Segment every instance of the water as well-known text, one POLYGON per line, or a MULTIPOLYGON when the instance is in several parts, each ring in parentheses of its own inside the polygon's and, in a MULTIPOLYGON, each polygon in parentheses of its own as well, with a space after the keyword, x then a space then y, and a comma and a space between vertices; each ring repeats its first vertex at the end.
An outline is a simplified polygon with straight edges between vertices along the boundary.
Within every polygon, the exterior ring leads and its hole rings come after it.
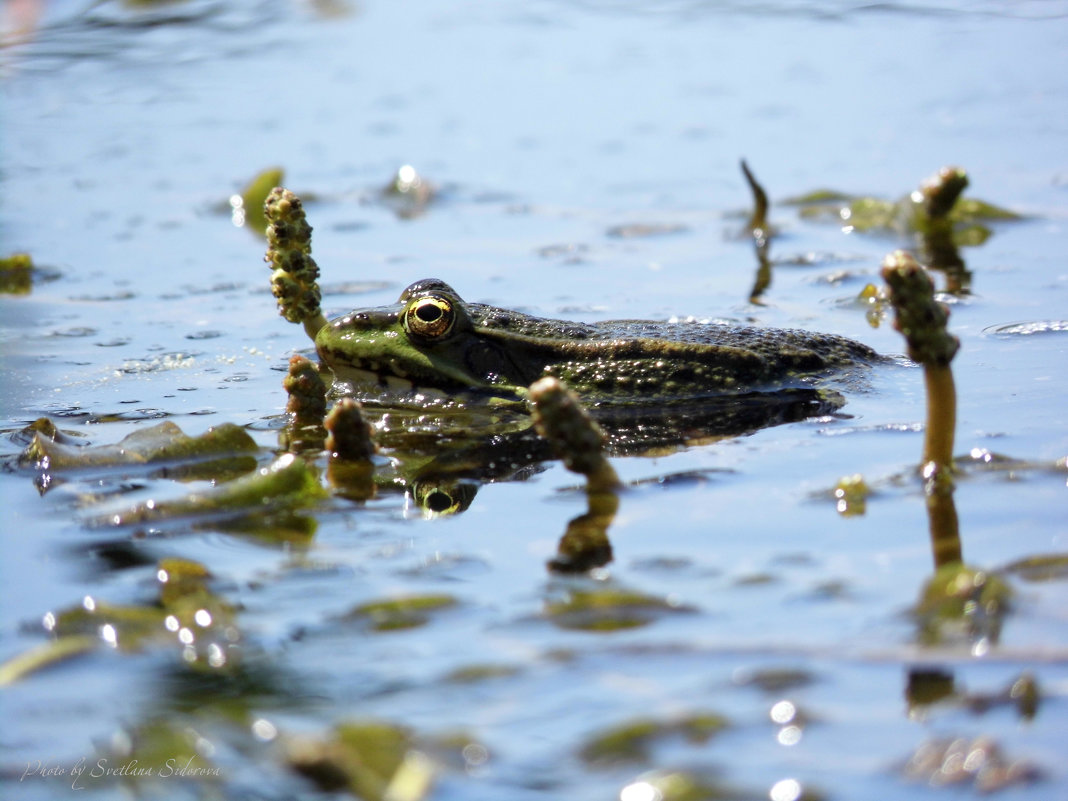
MULTIPOLYGON (((263 449, 276 448, 285 361, 309 342, 274 313, 260 239, 219 207, 257 171, 278 164, 308 205, 329 313, 388 302, 413 279, 440 276, 467 298, 572 319, 711 317, 845 333, 890 354, 904 349, 888 322, 873 329, 853 299, 900 240, 804 221, 778 200, 824 186, 895 199, 945 163, 968 168, 974 195, 1030 215, 963 253, 973 292, 951 300, 959 402, 957 452, 983 447, 1033 464, 1010 473, 970 470, 955 493, 967 563, 995 571, 1025 557, 1068 552, 1062 460, 1068 450, 1065 404, 1065 220, 1066 5, 1060 2, 863 4, 813 3, 467 3, 428 7, 381 3, 44 3, 30 32, 14 33, 16 3, 4 7, 1 255, 27 250, 42 270, 29 296, 1 296, 3 455, 21 450, 17 430, 41 415, 99 445, 168 418, 193 435, 226 421, 245 426, 263 449), (737 165, 744 156, 773 197, 775 269, 761 306, 747 302, 756 267, 751 241, 737 236, 749 198, 737 165), (440 199, 411 219, 378 201, 378 189, 406 162, 441 187, 440 199), (612 227, 635 223, 682 226, 676 233, 627 240, 607 235, 612 227)), ((426 521, 402 493, 384 493, 364 506, 337 497, 312 511, 317 527, 310 547, 274 545, 214 527, 90 528, 92 504, 181 495, 188 487, 135 470, 72 476, 39 495, 30 472, 0 473, 4 510, 2 660, 45 641, 40 619, 92 597, 117 605, 151 602, 157 559, 178 556, 208 565, 220 596, 237 607, 248 676, 217 681, 182 666, 179 647, 157 644, 132 654, 103 648, 3 689, 3 796, 63 798, 83 757, 83 784, 105 798, 123 793, 120 779, 89 776, 99 758, 121 765, 124 744, 168 719, 221 774, 208 785, 169 777, 124 786, 142 797, 317 797, 312 784, 284 767, 293 737, 327 737, 335 722, 373 719, 407 726, 441 767, 430 799, 651 798, 646 771, 681 771, 745 797, 895 798, 944 792, 905 780, 899 767, 930 738, 991 736, 1009 757, 1036 765, 1044 779, 1012 786, 1006 798, 1068 798, 1063 752, 1068 674, 1065 578, 1036 582, 1009 574, 1017 599, 996 643, 922 646, 909 613, 932 569, 924 495, 909 472, 919 459, 924 414, 921 372, 887 365, 848 397, 847 418, 803 422, 656 456, 615 460, 628 488, 609 531, 615 559, 595 578, 561 578, 545 569, 569 520, 586 510, 577 479, 555 463, 529 480, 485 484, 464 514, 426 521), (606 634, 565 628, 546 611, 555 600, 588 586, 618 586, 667 602, 641 627, 606 634), (676 722, 698 713, 722 714, 731 725, 701 743, 663 731, 638 758, 607 766, 584 763, 580 752, 597 732, 636 719, 676 722), (1043 691, 1037 715, 1027 722, 1007 703, 985 711, 962 701, 907 708, 909 672, 932 665, 952 674, 957 694, 996 694, 1030 671, 1043 691), (382 634, 348 613, 366 600, 444 592, 456 602, 413 629, 382 634), (861 472, 876 489, 863 516, 841 517, 827 491, 843 476, 861 472), (803 711, 796 731, 770 717, 780 700, 803 711), (21 777, 40 760, 67 775, 21 777), (469 746, 463 757, 435 742, 447 734, 469 746), (490 677, 459 682, 455 671, 489 667, 490 677), (793 672, 796 682, 776 685, 767 672, 793 672)), ((141 763, 160 771, 178 747, 167 741, 141 763)))

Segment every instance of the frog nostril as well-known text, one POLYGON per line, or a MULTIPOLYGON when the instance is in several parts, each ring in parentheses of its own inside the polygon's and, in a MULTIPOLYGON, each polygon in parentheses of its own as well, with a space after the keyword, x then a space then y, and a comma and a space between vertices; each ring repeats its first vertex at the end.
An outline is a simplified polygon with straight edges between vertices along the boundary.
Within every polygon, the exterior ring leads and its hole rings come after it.
POLYGON ((338 319, 333 322, 333 326, 339 329, 353 326, 366 325, 370 318, 368 314, 364 312, 354 312, 338 319))

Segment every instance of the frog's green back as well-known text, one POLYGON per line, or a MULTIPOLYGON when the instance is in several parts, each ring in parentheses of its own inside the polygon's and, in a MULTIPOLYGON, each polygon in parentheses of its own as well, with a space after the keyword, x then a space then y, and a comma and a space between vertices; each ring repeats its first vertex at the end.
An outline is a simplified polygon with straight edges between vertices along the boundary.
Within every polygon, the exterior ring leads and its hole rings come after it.
POLYGON ((715 323, 624 320, 587 324, 538 318, 471 303, 467 308, 480 339, 509 348, 517 361, 530 366, 529 383, 545 374, 560 378, 581 395, 598 401, 627 402, 689 398, 800 385, 806 380, 848 367, 873 363, 881 359, 873 349, 847 338, 798 330, 737 326, 715 323))

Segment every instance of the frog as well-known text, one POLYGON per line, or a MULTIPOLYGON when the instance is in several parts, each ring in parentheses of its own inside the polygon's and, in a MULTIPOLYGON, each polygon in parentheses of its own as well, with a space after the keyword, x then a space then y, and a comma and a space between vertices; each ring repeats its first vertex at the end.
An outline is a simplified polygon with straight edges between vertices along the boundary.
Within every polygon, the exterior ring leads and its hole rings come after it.
POLYGON ((713 322, 625 320, 589 323, 537 317, 519 311, 466 301, 445 281, 435 278, 420 279, 403 290, 394 305, 353 310, 328 321, 321 308, 318 265, 311 256, 311 231, 299 196, 279 186, 270 193, 265 205, 271 284, 283 317, 301 326, 315 345, 332 400, 350 398, 362 405, 382 449, 405 456, 406 476, 439 477, 471 474, 492 480, 523 470, 541 457, 541 442, 530 434, 529 385, 542 378, 557 378, 573 390, 607 435, 607 451, 612 455, 652 454, 754 432, 762 428, 836 413, 846 400, 837 390, 862 385, 861 369, 885 360, 871 348, 843 337, 800 330, 764 328, 713 322))
POLYGON ((442 279, 427 278, 408 285, 393 305, 355 310, 327 322, 314 337, 319 358, 345 386, 423 401, 444 397, 482 398, 492 403, 523 402, 533 381, 550 376, 565 382, 590 408, 674 406, 710 399, 817 386, 826 377, 882 361, 882 357, 869 346, 842 336, 792 329, 781 329, 695 321, 616 320, 587 323, 538 317, 517 311, 465 300, 442 279))

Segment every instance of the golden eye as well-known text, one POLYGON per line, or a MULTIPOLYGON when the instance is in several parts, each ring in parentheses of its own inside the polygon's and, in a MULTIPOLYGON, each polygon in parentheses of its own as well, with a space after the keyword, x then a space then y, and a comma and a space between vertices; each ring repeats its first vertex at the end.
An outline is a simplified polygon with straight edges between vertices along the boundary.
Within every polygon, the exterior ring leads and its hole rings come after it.
POLYGON ((455 313, 451 301, 443 296, 426 296, 414 300, 408 306, 405 312, 404 321, 405 327, 410 336, 425 340, 435 340, 444 337, 451 331, 455 318, 455 313))

